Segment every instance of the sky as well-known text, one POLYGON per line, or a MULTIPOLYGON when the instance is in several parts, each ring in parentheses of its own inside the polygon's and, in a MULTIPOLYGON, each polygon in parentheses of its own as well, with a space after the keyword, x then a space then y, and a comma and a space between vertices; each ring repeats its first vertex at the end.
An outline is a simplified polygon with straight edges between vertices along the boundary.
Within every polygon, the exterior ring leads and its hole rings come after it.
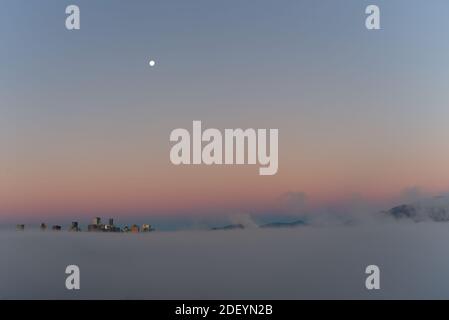
POLYGON ((449 4, 446 0, 422 1, 323 1, 131 1, 45 1, 0 0, 0 221, 49 216, 54 218, 89 217, 105 214, 119 216, 163 216, 220 215, 239 212, 285 214, 284 199, 298 201, 297 211, 362 200, 381 206, 399 200, 406 190, 423 190, 434 195, 449 190, 449 127, 446 120, 449 116, 449 44, 445 38, 449 31, 449 23, 445 17, 449 4), (193 120, 200 120, 208 128, 279 128, 279 170, 275 176, 259 176, 257 166, 174 166, 170 161, 170 132, 177 127, 191 130, 193 120), (365 6, 374 3, 381 9, 381 30, 369 31, 365 28, 365 6), (65 6, 78 4, 81 11, 81 30, 65 30, 65 6), (149 67, 148 60, 156 61, 155 67, 149 67))

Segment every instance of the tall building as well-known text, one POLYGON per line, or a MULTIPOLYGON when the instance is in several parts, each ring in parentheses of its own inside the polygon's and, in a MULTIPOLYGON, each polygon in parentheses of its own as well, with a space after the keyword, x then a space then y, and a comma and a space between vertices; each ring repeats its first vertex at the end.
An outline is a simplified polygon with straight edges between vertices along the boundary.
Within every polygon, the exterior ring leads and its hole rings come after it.
POLYGON ((69 230, 71 231, 75 231, 76 232, 80 231, 79 225, 78 222, 72 222, 71 226, 69 230))
POLYGON ((88 231, 93 231, 112 232, 119 232, 121 231, 120 227, 116 227, 114 224, 114 219, 109 217, 108 224, 102 224, 101 221, 101 217, 97 217, 93 219, 93 223, 89 225, 88 226, 88 231))

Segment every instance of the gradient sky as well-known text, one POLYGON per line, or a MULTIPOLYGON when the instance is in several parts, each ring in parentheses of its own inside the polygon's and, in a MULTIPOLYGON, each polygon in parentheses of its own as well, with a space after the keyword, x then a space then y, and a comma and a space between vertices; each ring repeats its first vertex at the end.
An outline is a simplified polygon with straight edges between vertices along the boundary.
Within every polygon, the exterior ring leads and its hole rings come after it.
POLYGON ((432 194, 449 190, 449 41, 448 1, 283 1, 42 1, 0 0, 0 218, 36 215, 92 215, 110 212, 120 215, 188 214, 195 212, 257 211, 277 208, 279 197, 287 192, 305 193, 311 207, 342 201, 355 195, 378 203, 396 197, 405 187, 418 186, 432 194), (279 128, 279 172, 274 176, 258 176, 258 166, 174 166, 169 162, 170 130, 183 127, 191 130, 192 120, 202 120, 204 128, 279 128), (381 31, 368 31, 365 27, 365 7, 373 2, 381 7, 381 31), (65 30, 65 6, 78 3, 81 10, 81 31, 65 30), (150 59, 157 61, 154 68, 147 66, 150 59))

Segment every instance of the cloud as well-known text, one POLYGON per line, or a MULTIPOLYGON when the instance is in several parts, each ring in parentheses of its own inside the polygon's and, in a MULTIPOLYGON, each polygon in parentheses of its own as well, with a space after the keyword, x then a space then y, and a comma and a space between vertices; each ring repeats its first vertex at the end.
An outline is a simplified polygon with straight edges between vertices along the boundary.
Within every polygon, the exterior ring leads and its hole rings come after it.
POLYGON ((400 194, 399 200, 403 203, 410 203, 415 202, 423 198, 428 196, 429 195, 425 193, 421 187, 417 186, 412 186, 403 189, 400 194))
POLYGON ((244 213, 238 213, 236 214, 231 214, 229 218, 231 223, 237 225, 239 224, 244 226, 246 228, 258 228, 258 224, 253 220, 250 214, 244 213))
POLYGON ((284 213, 293 214, 305 214, 303 212, 306 208, 307 201, 307 197, 306 193, 302 192, 287 192, 280 195, 278 199, 279 204, 284 213))

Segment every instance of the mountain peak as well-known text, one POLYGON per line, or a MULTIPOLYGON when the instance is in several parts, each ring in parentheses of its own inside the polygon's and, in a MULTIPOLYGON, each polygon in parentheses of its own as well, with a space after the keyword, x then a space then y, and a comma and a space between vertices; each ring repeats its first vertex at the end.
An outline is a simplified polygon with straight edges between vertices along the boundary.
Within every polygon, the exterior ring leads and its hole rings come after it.
POLYGON ((416 222, 424 221, 428 220, 435 221, 449 221, 449 196, 440 195, 435 197, 423 199, 412 203, 404 204, 394 207, 384 213, 398 219, 410 219, 416 222))

